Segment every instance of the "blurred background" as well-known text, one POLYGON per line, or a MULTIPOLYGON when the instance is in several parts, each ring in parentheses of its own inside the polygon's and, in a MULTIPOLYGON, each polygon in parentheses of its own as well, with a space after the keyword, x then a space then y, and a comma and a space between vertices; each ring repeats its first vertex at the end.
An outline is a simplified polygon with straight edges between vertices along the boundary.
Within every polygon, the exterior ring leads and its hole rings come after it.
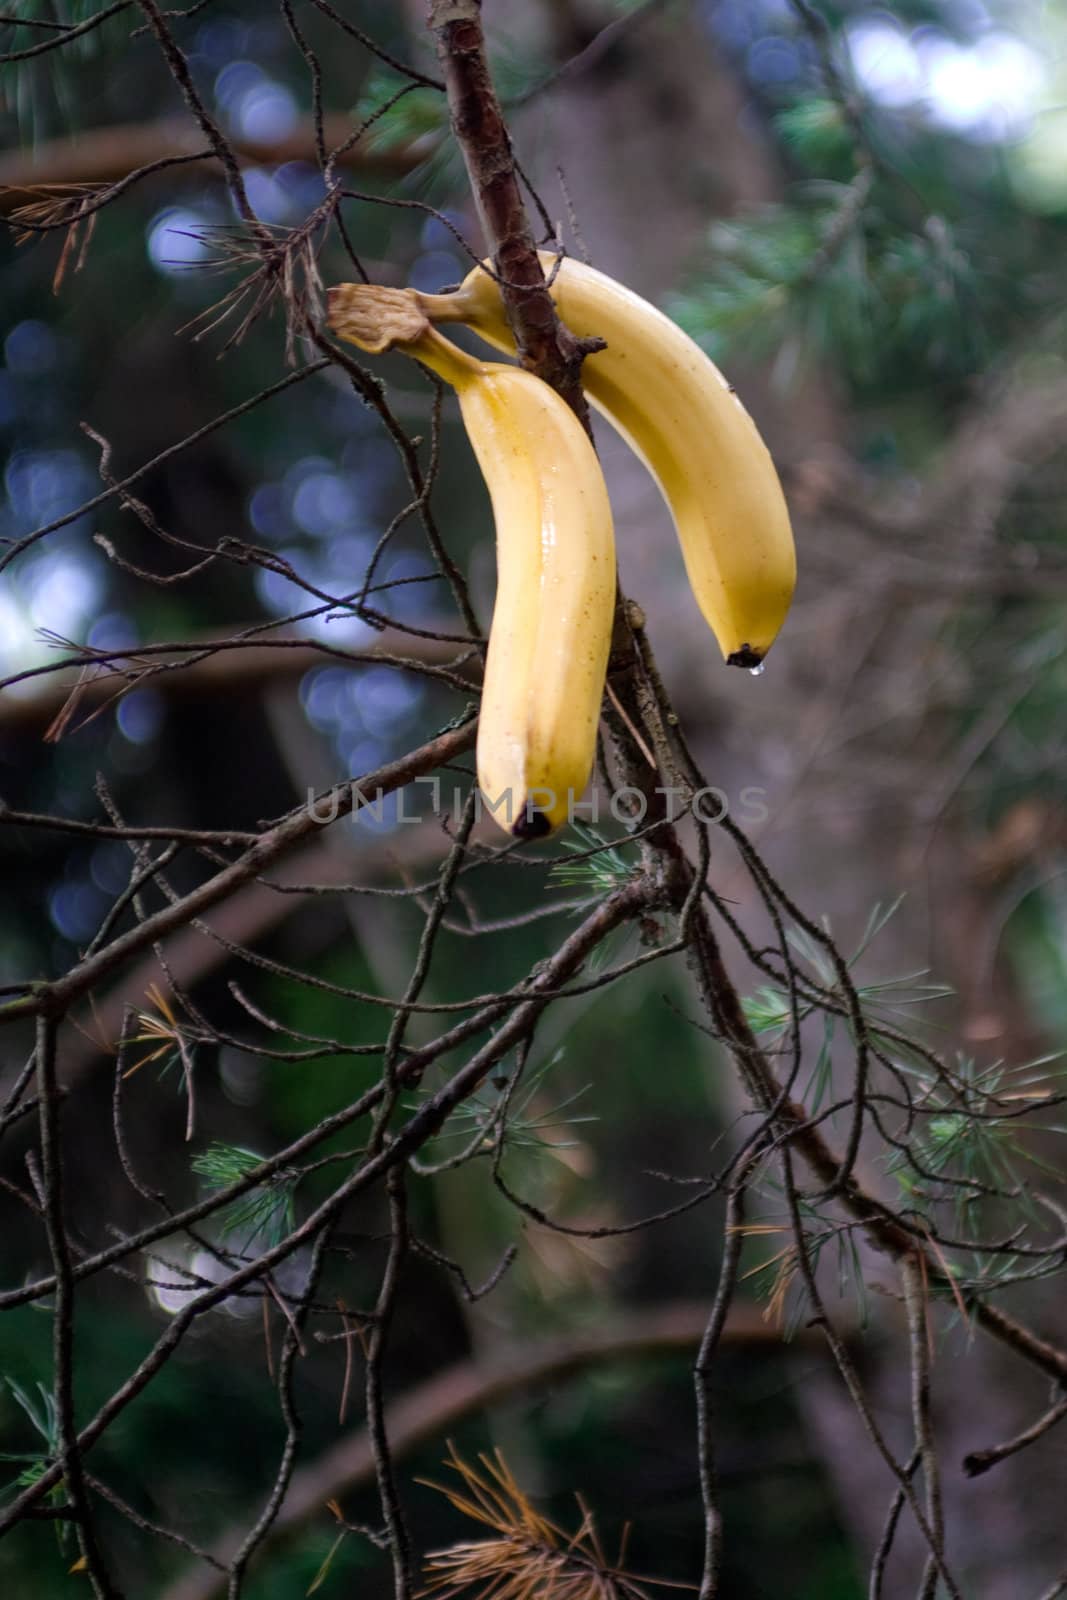
MULTIPOLYGON (((725 672, 687 587, 666 510, 641 466, 599 425, 626 590, 641 602, 661 668, 697 756, 790 891, 933 1047, 982 1069, 1057 1052, 1065 1016, 1067 442, 1067 6, 1056 0, 932 0, 883 6, 743 0, 611 5, 603 0, 485 0, 494 69, 524 170, 571 247, 671 312, 722 365, 767 437, 791 502, 801 566, 796 608, 761 677, 725 672)), ((120 813, 141 823, 243 830, 410 748, 464 711, 464 693, 432 677, 329 656, 391 640, 344 607, 410 489, 382 422, 329 367, 154 466, 135 486, 155 529, 111 499, 28 547, 0 578, 0 795, 22 811, 98 818, 98 773, 120 813), (47 668, 77 653, 221 638, 266 621, 301 648, 211 654, 120 693, 47 668), (261 554, 181 575, 228 533, 261 554)), ((647 1232, 596 1242, 523 1225, 474 1164, 424 1180, 417 1192, 420 1226, 478 1282, 516 1240, 517 1263, 491 1296, 471 1306, 433 1260, 412 1260, 401 1299, 388 1381, 399 1397, 467 1360, 513 1358, 656 1311, 676 1317, 678 1348, 585 1363, 442 1427, 402 1458, 403 1489, 422 1549, 465 1535, 464 1523, 419 1478, 438 1477, 447 1433, 466 1454, 499 1444, 524 1485, 571 1527, 576 1489, 598 1510, 609 1549, 629 1519, 633 1569, 689 1581, 702 1552, 689 1368, 694 1306, 710 1297, 722 1216, 703 1207, 647 1232)), ((0 385, 0 536, 13 541, 97 495, 103 470, 120 477, 287 374, 281 319, 265 315, 233 346, 211 310, 232 285, 233 206, 210 162, 148 175, 72 240, 4 232, 0 385)), ((712 1072, 682 965, 659 965, 551 1013, 539 1038, 527 1144, 512 1156, 514 1183, 551 1215, 586 1226, 624 1223, 677 1198, 656 1173, 701 1174, 743 1108, 724 1058, 712 1072)), ((811 1335, 777 1338, 772 1244, 753 1242, 750 1308, 721 1360, 719 1449, 730 1599, 859 1600, 892 1487, 811 1335)), ((92 1456, 93 1469, 143 1514, 206 1543, 256 1514, 283 1439, 258 1300, 210 1313, 92 1456)), ((437 291, 469 270, 452 229, 481 246, 440 95, 421 88, 388 105, 403 80, 311 4, 298 25, 324 63, 324 106, 342 131, 387 107, 347 158, 345 226, 372 279, 437 291)), ((153 40, 123 11, 66 47, 0 68, 0 205, 7 214, 57 195, 39 185, 103 181, 200 144, 153 40)), ((934 1361, 953 1560, 981 1600, 1037 1596, 1062 1568, 1062 1441, 1055 1434, 985 1478, 962 1477, 962 1454, 1014 1432, 1046 1403, 1043 1381, 944 1319, 934 1361)), ((206 1181, 191 1164, 218 1140, 263 1154, 280 1147, 373 1081, 369 1062, 349 1055, 290 1064, 226 1043, 197 1051, 195 1136, 187 1144, 184 1071, 165 1046, 125 1083, 127 1134, 139 1170, 185 1205, 206 1181)), ((214 0, 173 15, 198 87, 240 153, 251 205, 272 228, 297 228, 321 199, 307 65, 280 9, 214 0)), ((355 894, 275 894, 251 884, 216 914, 224 936, 339 985, 391 995, 407 981, 424 915, 417 900, 355 894)), ((5 828, 0 982, 60 975, 92 940, 129 875, 128 845, 49 830, 5 828)), ((113 1045, 127 1004, 160 1018, 154 957, 128 967, 65 1040, 61 1069, 79 1107, 68 1180, 87 1247, 143 1218, 112 1138, 113 1045)), ((442 937, 426 999, 502 989, 558 944, 587 881, 556 869, 477 874, 471 897, 482 922, 560 903, 556 914, 504 932, 442 937)), ((380 1012, 251 966, 191 930, 167 949, 174 976, 219 1028, 250 1034, 229 985, 302 1033, 367 1043, 380 1036, 380 1012)), ((449 843, 434 818, 405 827, 386 815, 328 830, 278 875, 288 885, 407 887, 430 879, 449 843)), ((145 1275, 93 1279, 80 1312, 79 1403, 90 1409, 117 1386, 183 1300, 145 1275)), ((385 1562, 309 1491, 308 1510, 258 1562, 243 1592, 255 1600, 305 1594, 333 1549, 321 1594, 392 1592, 385 1562)), ((491 515, 452 401, 446 403, 434 513, 485 620, 494 583, 491 515)), ((880 1422, 902 1448, 910 1421, 900 1305, 844 1275, 837 1307, 848 1330, 870 1319, 860 1358, 880 1422)), ((414 518, 379 553, 374 603, 386 623, 463 632, 414 518)), ((41 1312, 27 1306, 0 1317, 0 1445, 33 1460, 34 1426, 21 1403, 51 1371, 41 1312)), ((320 1464, 362 1421, 358 1397, 339 1423, 345 1350, 314 1344, 301 1368, 302 1464, 320 1464)), ((105 1522, 131 1594, 193 1600, 192 1558, 117 1517, 105 1522)), ((55 1528, 40 1521, 0 1543, 0 1578, 14 1596, 70 1591, 55 1528)), ((398 57, 433 71, 421 3, 340 5, 340 14, 398 57)), ((381 1214, 346 1217, 348 1305, 366 1304, 382 1270, 381 1214)), ((0 1191, 5 1285, 39 1274, 46 1257, 18 1197, 0 1191)), ((408 433, 429 436, 432 391, 397 358, 372 363, 408 433)), ((1060 1160, 1053 1133, 1013 1129, 994 1154, 1013 1171, 1060 1160)), ((1035 1285, 1013 1301, 1037 1326, 1063 1330, 1053 1285, 1035 1285)), ((5 1130, 0 1173, 24 1185, 28 1126, 5 1130)), ((367 1474, 334 1487, 355 1522, 377 1517, 367 1474)), ((749 917, 751 889, 724 849, 715 887, 749 917)), ((19 18, 81 22, 91 7, 22 0, 19 18)), ((326 285, 354 275, 333 234, 317 258, 326 285)), ((916 1592, 909 1533, 886 1596, 916 1592)), ((0 48, 24 52, 40 35, 4 16, 0 48)), ((31 1041, 6 1030, 4 1082, 15 1079, 31 1041)), ((874 1185, 894 1184, 885 1152, 870 1157, 874 1185)))

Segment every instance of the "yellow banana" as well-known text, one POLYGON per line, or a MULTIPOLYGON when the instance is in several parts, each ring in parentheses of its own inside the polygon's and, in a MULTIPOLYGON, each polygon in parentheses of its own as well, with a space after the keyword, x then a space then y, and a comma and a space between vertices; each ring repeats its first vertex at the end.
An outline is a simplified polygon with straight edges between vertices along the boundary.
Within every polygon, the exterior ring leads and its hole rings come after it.
MULTIPOLYGON (((549 287, 564 322, 579 337, 600 335, 608 347, 586 359, 582 379, 590 401, 616 428, 650 469, 673 515, 692 590, 729 664, 757 667, 777 635, 789 609, 796 578, 795 552, 787 508, 771 457, 752 420, 712 361, 680 328, 648 302, 597 270, 565 257, 549 287)), ((464 322, 497 348, 515 349, 496 282, 476 267, 456 292, 440 295, 418 294, 418 304, 432 322, 464 322)), ((540 253, 547 277, 557 264, 554 254, 540 253)))
POLYGON ((489 491, 496 525, 498 582, 485 674, 477 744, 478 779, 483 794, 498 823, 516 837, 541 837, 567 820, 570 807, 586 788, 593 762, 614 614, 615 560, 611 510, 599 463, 588 437, 567 404, 537 376, 510 365, 480 361, 460 350, 430 326, 413 291, 347 284, 329 291, 329 324, 341 338, 377 353, 396 347, 439 374, 456 389, 464 423, 489 491))

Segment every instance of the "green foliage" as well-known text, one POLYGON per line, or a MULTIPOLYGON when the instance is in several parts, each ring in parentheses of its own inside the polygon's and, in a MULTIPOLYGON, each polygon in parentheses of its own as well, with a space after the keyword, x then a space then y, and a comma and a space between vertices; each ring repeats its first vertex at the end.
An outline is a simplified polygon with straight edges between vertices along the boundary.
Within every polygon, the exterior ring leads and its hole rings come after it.
MULTIPOLYGON (((785 1338, 793 1339, 812 1309, 800 1273, 791 1220, 784 1216, 780 1222, 755 1223, 744 1227, 746 1237, 784 1237, 788 1242, 743 1274, 767 1302, 765 1315, 781 1327, 785 1338)), ((856 1230, 825 1214, 820 1206, 800 1197, 798 1203, 808 1258, 815 1272, 824 1254, 833 1258, 839 1298, 854 1296, 860 1327, 866 1327, 869 1316, 869 1298, 856 1230)), ((782 1185, 768 1176, 762 1185, 767 1194, 783 1198, 782 1185)))
MULTIPOLYGON (((299 1175, 283 1171, 237 1199, 220 1214, 224 1237, 240 1237, 239 1249, 247 1252, 254 1244, 261 1250, 270 1248, 292 1231, 295 1224, 294 1197, 299 1175)), ((245 1148, 216 1141, 204 1152, 192 1161, 192 1169, 205 1179, 208 1189, 225 1189, 262 1165, 263 1156, 245 1148)))
POLYGON ((983 279, 944 218, 930 217, 918 231, 899 229, 885 210, 865 200, 859 184, 820 180, 803 185, 794 204, 767 206, 741 219, 715 223, 708 235, 708 252, 686 291, 671 298, 667 310, 717 359, 743 351, 746 357, 773 358, 775 379, 786 387, 814 360, 831 361, 860 389, 884 392, 905 379, 913 387, 919 376, 961 378, 976 369, 988 351, 982 318, 983 279))
MULTIPOLYGON (((910 1213, 927 1218, 931 1231, 963 1241, 991 1234, 998 1209, 1014 1221, 1039 1227, 1049 1221, 1027 1183, 1027 1168, 1057 1180, 1060 1174, 1033 1149, 1031 1135, 1067 1132, 1032 1115, 1060 1102, 1059 1073, 1049 1071, 1059 1055, 1044 1056, 1013 1068, 1000 1059, 986 1066, 963 1054, 948 1069, 907 1031, 913 1009, 952 993, 946 986, 923 982, 924 971, 854 985, 869 1045, 904 1083, 914 1084, 907 1104, 899 1100, 901 1127, 891 1135, 885 1169, 894 1176, 910 1213), (950 1228, 939 1220, 946 1209, 952 1217, 950 1228)), ((993 1253, 956 1246, 939 1254, 958 1291, 973 1298, 1021 1280, 1045 1277, 1061 1269, 1057 1256, 1013 1251, 1008 1244, 993 1253)), ((862 1321, 866 1319, 866 1293, 854 1232, 817 1203, 799 1202, 810 1256, 814 1263, 828 1245, 835 1249, 840 1293, 852 1284, 862 1321)), ((792 1330, 806 1302, 800 1290, 794 1244, 790 1241, 751 1270, 775 1314, 792 1330)), ((785 1043, 792 1023, 788 994, 773 985, 764 985, 743 1002, 752 1029, 778 1047, 785 1043)), ((810 1075, 799 1087, 813 1116, 832 1095, 835 1038, 841 1018, 823 1011, 821 1045, 810 1075)), ((824 993, 842 998, 837 972, 822 945, 805 930, 788 929, 787 940, 800 959, 801 994, 807 970, 824 993)), ((899 906, 899 901, 886 908, 876 906, 847 965, 851 970, 899 906)), ((788 1221, 749 1225, 746 1234, 789 1234, 788 1221)), ((800 1020, 812 1017, 819 1007, 800 998, 797 1007, 800 1020)), ((765 1177, 763 1192, 781 1194, 780 1184, 765 1177)), ((853 1024, 846 1021, 846 1032, 854 1040, 853 1024)))
POLYGON ((623 886, 633 875, 636 865, 631 846, 626 842, 610 842, 590 826, 576 822, 571 826, 576 839, 569 838, 562 840, 562 848, 572 854, 575 859, 556 863, 549 871, 549 883, 555 887, 576 888, 586 892, 590 900, 599 899, 623 886))
POLYGON ((841 108, 832 100, 814 95, 811 99, 799 100, 776 115, 774 121, 776 131, 799 162, 806 167, 823 173, 836 169, 846 173, 851 169, 854 155, 853 136, 841 108))
POLYGON ((982 1067, 972 1056, 960 1054, 949 1079, 939 1075, 921 1058, 897 1064, 920 1085, 916 1103, 923 1113, 906 1147, 891 1153, 886 1163, 912 1204, 927 1207, 948 1203, 954 1208, 956 1232, 974 1233, 978 1219, 976 1213, 995 1199, 1008 1197, 1032 1223, 1042 1219, 1027 1180, 1027 1168, 1058 1180, 1058 1170, 1044 1161, 1025 1137, 1039 1126, 1044 1134, 1067 1131, 1044 1121, 1037 1125, 1029 1115, 1059 1098, 1056 1080, 1065 1077, 1067 1069, 1051 1072, 1051 1064, 1062 1058, 1057 1054, 1040 1057, 1013 1068, 1001 1059, 982 1067))
POLYGON ((490 32, 488 37, 492 75, 499 97, 506 109, 533 94, 541 83, 551 75, 553 63, 524 47, 517 47, 508 37, 490 32))
POLYGON ((425 138, 442 134, 448 125, 447 101, 438 90, 415 84, 386 68, 376 67, 368 74, 353 113, 353 119, 358 124, 374 119, 363 140, 367 150, 394 151, 425 138))
MULTIPOLYGON (((37 1399, 9 1375, 4 1379, 11 1394, 42 1442, 40 1450, 25 1452, 0 1452, 0 1460, 22 1464, 22 1468, 3 1493, 14 1496, 20 1490, 32 1487, 57 1458, 60 1447, 57 1410, 53 1394, 40 1382, 36 1382, 37 1399)), ((73 1526, 67 1522, 57 1519, 55 1527, 60 1553, 66 1552, 73 1542, 73 1526)), ((46 1503, 54 1507, 63 1503, 66 1496, 66 1486, 62 1479, 47 1492, 46 1503)))
MULTIPOLYGON (((6 82, 0 90, 0 111, 5 109, 14 114, 19 138, 33 146, 61 126, 74 127, 80 122, 78 97, 79 69, 119 49, 129 33, 129 22, 120 13, 56 49, 5 66, 6 82)), ((59 13, 51 0, 22 0, 17 13, 21 23, 56 24, 58 14, 72 28, 84 23, 105 8, 100 0, 68 0, 59 13)), ((0 22, 0 49, 11 52, 31 49, 57 36, 53 28, 23 26, 0 22)))
POLYGON ((416 190, 420 199, 431 204, 445 204, 456 193, 463 174, 462 158, 454 142, 443 137, 449 124, 446 97, 437 90, 414 84, 388 69, 375 68, 370 72, 352 114, 355 125, 369 124, 362 136, 362 146, 369 152, 391 153, 415 146, 423 157, 401 187, 416 190))
MULTIPOLYGON (((52 0, 21 0, 17 14, 20 23, 32 23, 55 24, 60 21, 73 28, 90 19, 105 8, 96 0, 67 0, 59 11, 52 0)), ((43 29, 34 28, 17 36, 17 43, 10 48, 25 48, 28 40, 38 42, 46 36, 43 29)), ((80 48, 81 53, 91 53, 96 47, 91 44, 92 34, 88 34, 63 47, 69 49, 80 48)), ((10 24, 14 33, 15 24, 10 24)))
POLYGON ((1007 948, 1026 996, 1046 1031, 1053 1037, 1062 1036, 1067 1030, 1067 952, 1063 939, 1064 917, 1064 869, 1060 867, 1051 882, 1037 882, 1017 913, 1011 918, 1006 933, 1007 948))
MULTIPOLYGON (((455 142, 443 139, 449 124, 448 102, 441 91, 412 82, 390 69, 376 66, 369 73, 352 114, 355 124, 370 123, 362 142, 367 151, 394 152, 414 145, 425 155, 410 179, 423 199, 443 203, 454 195, 463 177, 462 157, 455 142)), ((494 83, 505 106, 528 97, 548 74, 548 65, 529 53, 515 51, 507 42, 495 41, 492 56, 494 83)))
POLYGON ((347 1536, 347 1531, 343 1528, 330 1547, 311 1583, 305 1591, 306 1595, 310 1596, 320 1590, 325 1583, 333 1566, 337 1555, 347 1536))
MULTIPOLYGON (((951 996, 952 990, 944 984, 919 981, 926 977, 925 969, 884 979, 855 983, 856 995, 869 1040, 896 1060, 910 1057, 906 1039, 901 1039, 901 1028, 917 1007, 951 996)), ((812 1070, 801 1090, 813 1114, 818 1111, 833 1086, 834 1047, 841 1025, 855 1044, 852 1020, 820 1009, 814 999, 806 1000, 801 992, 797 997, 797 1015, 800 1023, 820 1012, 823 1039, 812 1070)), ((792 1024, 790 993, 773 985, 763 985, 742 1001, 753 1032, 779 1047, 785 1040, 792 1024)), ((822 992, 842 1002, 837 970, 824 946, 804 928, 788 928, 786 934, 788 944, 800 959, 802 978, 805 968, 822 992)), ((901 897, 887 907, 874 906, 859 942, 845 963, 850 973, 901 905, 901 897)))
MULTIPOLYGON (((535 1156, 575 1148, 578 1142, 559 1137, 557 1131, 598 1120, 594 1115, 571 1115, 571 1108, 588 1092, 589 1084, 548 1105, 544 1094, 547 1078, 565 1055, 562 1048, 536 1070, 516 1077, 499 1074, 455 1110, 437 1140, 440 1145, 456 1140, 470 1156, 491 1154, 499 1145, 502 1151, 521 1151, 535 1156)), ((429 1096, 423 1096, 411 1103, 411 1110, 417 1110, 429 1096)))
MULTIPOLYGON (((619 889, 628 882, 637 868, 633 848, 626 840, 609 842, 595 828, 576 822, 571 825, 571 832, 577 838, 563 838, 561 848, 573 856, 573 860, 556 862, 549 870, 548 887, 577 890, 581 897, 571 914, 579 918, 588 907, 619 889)), ((620 950, 630 937, 632 931, 625 926, 615 930, 597 946, 587 964, 591 973, 599 972, 618 958, 620 950)))
POLYGON ((24 1453, 0 1452, 0 1460, 26 1463, 12 1483, 11 1490, 27 1487, 35 1483, 54 1459, 59 1448, 58 1423, 55 1401, 51 1392, 39 1381, 35 1386, 38 1396, 37 1400, 14 1379, 8 1376, 4 1379, 14 1399, 42 1441, 43 1448, 39 1451, 24 1453))

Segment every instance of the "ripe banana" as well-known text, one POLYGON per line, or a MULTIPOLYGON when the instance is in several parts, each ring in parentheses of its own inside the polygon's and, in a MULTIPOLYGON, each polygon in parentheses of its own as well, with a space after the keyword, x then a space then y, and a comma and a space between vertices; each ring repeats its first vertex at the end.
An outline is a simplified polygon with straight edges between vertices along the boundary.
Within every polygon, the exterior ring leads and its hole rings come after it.
MULTIPOLYGON (((796 578, 795 552, 787 508, 771 457, 753 422, 718 369, 688 335, 652 305, 607 276, 579 262, 564 257, 549 287, 564 322, 579 337, 600 335, 608 347, 586 358, 582 379, 590 401, 623 436, 652 472, 673 516, 693 592, 729 664, 756 668, 779 632, 790 605, 796 578)), ((418 304, 432 322, 464 322, 497 348, 515 350, 496 282, 484 270, 475 267, 455 293, 417 296, 418 304)), ((558 258, 542 251, 541 263, 549 278, 558 258)))
POLYGON ((463 352, 430 326, 413 291, 345 284, 329 291, 329 325, 342 338, 376 354, 396 347, 437 373, 456 389, 468 435, 489 491, 496 525, 498 584, 485 672, 477 745, 478 784, 497 822, 515 837, 540 837, 561 825, 584 790, 592 767, 613 622, 615 595, 615 558, 611 509, 597 457, 580 423, 564 401, 538 377, 511 365, 483 362, 463 352))

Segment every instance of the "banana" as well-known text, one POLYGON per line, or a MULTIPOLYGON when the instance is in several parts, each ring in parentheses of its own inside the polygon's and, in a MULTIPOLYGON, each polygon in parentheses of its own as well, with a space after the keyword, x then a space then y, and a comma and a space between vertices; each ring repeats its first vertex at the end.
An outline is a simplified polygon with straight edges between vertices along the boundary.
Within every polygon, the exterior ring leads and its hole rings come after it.
POLYGON ((498 584, 485 672, 477 745, 478 784, 496 821, 516 838, 541 837, 562 824, 585 788, 592 768, 612 630, 615 598, 615 556, 611 510, 597 456, 579 421, 556 392, 534 375, 514 366, 481 361, 463 352, 430 326, 413 291, 345 284, 329 291, 329 325, 339 337, 375 354, 396 347, 437 373, 457 390, 463 420, 490 495, 496 525, 498 584))
MULTIPOLYGON (((761 662, 784 622, 795 586, 796 559, 788 512, 772 459, 753 422, 718 369, 688 335, 652 305, 601 272, 569 258, 559 259, 547 251, 540 258, 562 320, 578 337, 602 336, 608 347, 586 358, 582 378, 589 400, 621 434, 653 473, 674 519, 693 593, 729 664, 753 668, 761 662)), ((515 346, 496 282, 478 266, 453 294, 417 294, 417 302, 430 321, 466 323, 492 345, 511 351, 515 346)))

